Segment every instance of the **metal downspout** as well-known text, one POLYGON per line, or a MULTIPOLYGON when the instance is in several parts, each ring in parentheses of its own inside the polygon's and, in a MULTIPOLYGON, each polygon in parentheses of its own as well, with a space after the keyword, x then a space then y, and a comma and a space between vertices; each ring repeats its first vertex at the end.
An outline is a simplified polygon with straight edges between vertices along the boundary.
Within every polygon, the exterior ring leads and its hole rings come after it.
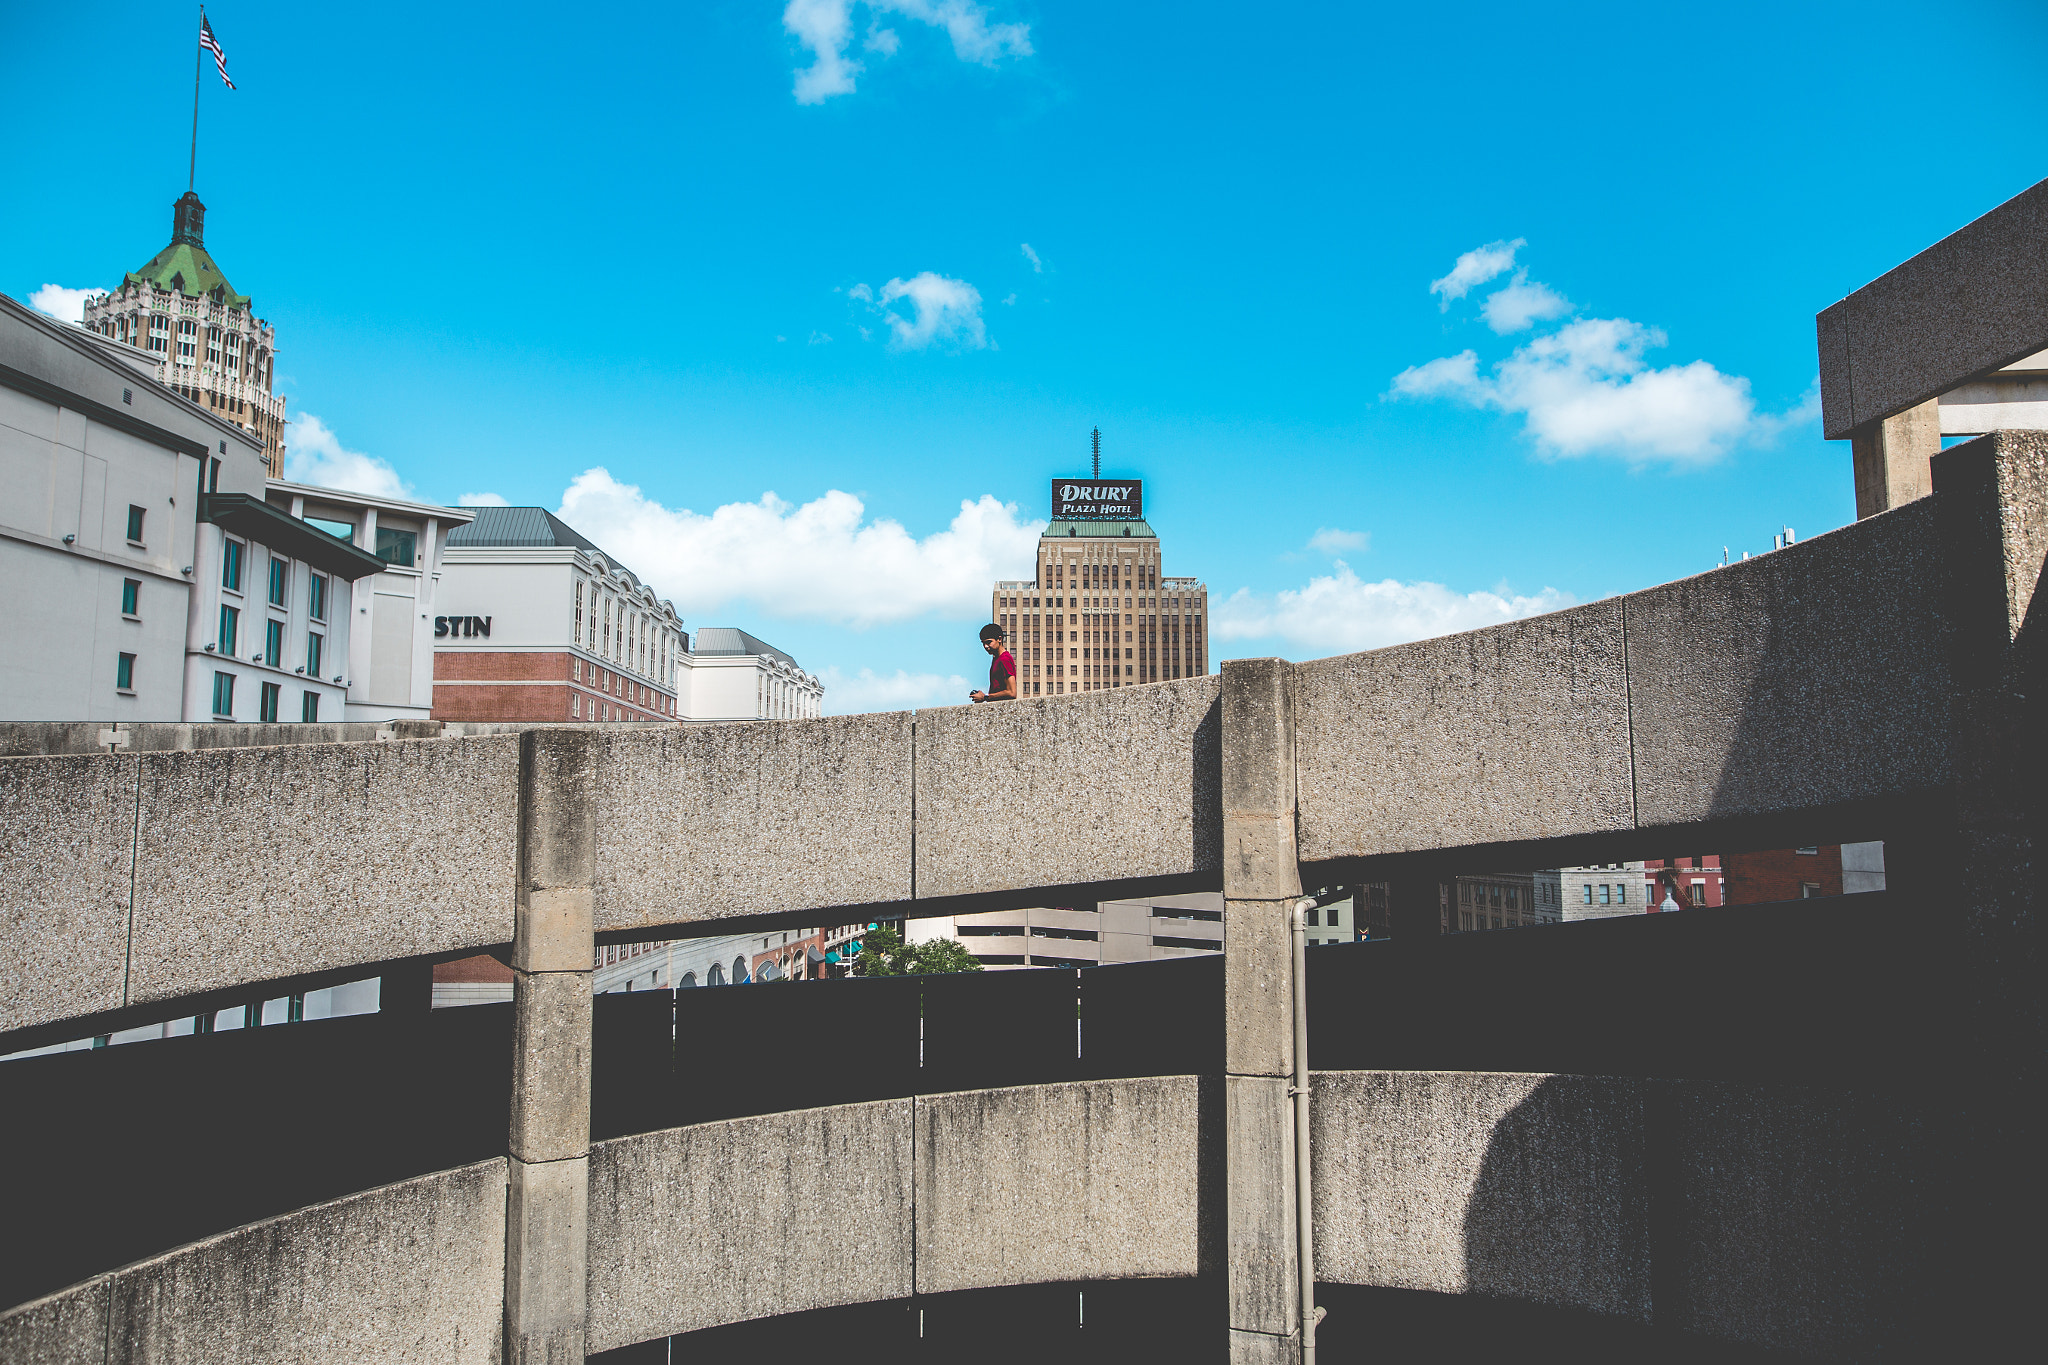
POLYGON ((1307 897, 1295 903, 1291 916, 1294 1078, 1290 1093, 1293 1100, 1296 1180, 1301 1365, 1315 1365, 1315 1327, 1324 1313, 1314 1305, 1313 1212, 1311 1193, 1310 1075, 1307 1045, 1307 986, 1305 969, 1306 912, 1317 903, 1307 897))

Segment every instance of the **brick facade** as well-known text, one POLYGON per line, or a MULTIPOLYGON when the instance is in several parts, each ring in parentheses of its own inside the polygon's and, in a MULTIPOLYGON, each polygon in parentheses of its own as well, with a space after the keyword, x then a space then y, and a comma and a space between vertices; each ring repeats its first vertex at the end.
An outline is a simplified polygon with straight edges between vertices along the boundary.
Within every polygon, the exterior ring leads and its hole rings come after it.
POLYGON ((1819 845, 1811 852, 1783 849, 1721 855, 1727 904, 1753 904, 1798 899, 1809 896, 1838 896, 1844 893, 1840 845, 1819 845))
POLYGON ((433 719, 457 721, 672 721, 666 696, 624 675, 560 651, 436 651, 433 719))

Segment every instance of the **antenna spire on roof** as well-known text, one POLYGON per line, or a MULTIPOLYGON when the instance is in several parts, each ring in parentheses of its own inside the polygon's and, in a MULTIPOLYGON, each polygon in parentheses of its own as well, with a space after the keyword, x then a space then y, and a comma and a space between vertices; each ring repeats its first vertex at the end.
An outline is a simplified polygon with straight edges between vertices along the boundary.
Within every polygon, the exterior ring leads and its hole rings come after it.
POLYGON ((1100 479, 1100 443, 1101 435, 1099 426, 1092 431, 1092 478, 1100 479))

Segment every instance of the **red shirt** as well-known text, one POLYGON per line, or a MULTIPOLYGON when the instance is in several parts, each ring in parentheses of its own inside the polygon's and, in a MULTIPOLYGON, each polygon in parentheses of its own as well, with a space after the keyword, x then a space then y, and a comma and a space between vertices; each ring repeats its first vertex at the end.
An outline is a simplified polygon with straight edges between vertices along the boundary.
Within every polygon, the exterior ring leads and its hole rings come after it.
POLYGON ((993 658, 990 669, 989 696, 1003 691, 1009 678, 1015 676, 1016 668, 1014 657, 1004 648, 993 658))

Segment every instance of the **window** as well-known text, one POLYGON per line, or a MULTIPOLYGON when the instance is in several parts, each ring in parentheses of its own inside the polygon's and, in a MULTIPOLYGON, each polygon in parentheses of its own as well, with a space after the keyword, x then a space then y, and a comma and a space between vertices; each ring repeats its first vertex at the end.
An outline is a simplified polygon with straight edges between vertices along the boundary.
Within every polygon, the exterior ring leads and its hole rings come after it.
POLYGON ((321 675, 323 642, 324 637, 317 633, 309 633, 308 638, 306 671, 309 677, 317 679, 321 675))
POLYGON ((194 363, 197 346, 197 322, 191 319, 180 319, 178 326, 177 362, 182 365, 190 365, 194 363))
POLYGON ((308 723, 317 722, 319 715, 320 693, 309 691, 302 695, 302 722, 308 723))
POLYGON ((416 557, 416 537, 414 532, 379 526, 377 532, 376 557, 388 563, 408 567, 414 566, 416 557))
POLYGON ((213 700, 213 714, 218 717, 232 718, 235 675, 224 672, 215 672, 214 677, 213 700))
POLYGON ((349 522, 310 516, 303 519, 309 524, 324 532, 344 541, 354 542, 355 526, 349 522))
POLYGON ((239 334, 231 332, 225 337, 227 368, 238 375, 240 368, 240 354, 241 338, 239 334))
POLYGON ((207 364, 216 367, 220 365, 222 356, 221 343, 221 334, 219 328, 209 328, 207 332, 207 364))
POLYGON ((1628 888, 1626 884, 1617 884, 1615 887, 1615 903, 1624 904, 1628 903, 1626 893, 1628 888))
POLYGON ((121 598, 121 611, 124 616, 134 617, 138 615, 140 581, 132 579, 124 579, 121 598))
POLYGON ((130 505, 128 509, 127 530, 127 540, 132 544, 142 545, 144 538, 145 509, 137 505, 130 505))
POLYGON ((324 621, 327 615, 326 604, 328 581, 327 576, 315 573, 309 576, 309 617, 316 621, 324 621))
POLYGON ((1802 846, 1795 849, 1795 853, 1799 855, 1813 856, 1817 856, 1818 852, 1818 846, 1802 846))
POLYGON ((1803 882, 1801 886, 1801 898, 1818 898, 1821 893, 1820 884, 1811 882, 1803 882))
POLYGON ((572 694, 571 701, 571 714, 572 718, 580 718, 582 709, 582 699, 580 694, 572 694))
POLYGON ((579 643, 583 640, 584 602, 584 584, 579 580, 574 585, 574 617, 572 635, 572 640, 579 643))
POLYGON ((278 711, 281 692, 281 685, 274 683, 265 683, 261 685, 259 704, 259 720, 264 723, 275 723, 278 719, 278 711))
POLYGON ((222 584, 225 589, 238 592, 241 588, 242 562, 242 544, 232 539, 225 539, 223 545, 223 567, 222 584))
POLYGON ((270 619, 266 624, 266 632, 264 650, 264 662, 270 666, 278 668, 281 664, 285 622, 270 619))
POLYGON ((287 561, 272 555, 268 565, 268 601, 274 606, 283 607, 287 604, 287 561))
POLYGON ((237 608, 223 605, 220 610, 220 624, 217 648, 222 655, 233 656, 237 650, 238 623, 239 613, 237 608))
POLYGON ((1591 884, 1585 884, 1583 888, 1583 903, 1590 905, 1593 903, 1593 888, 1591 884))
POLYGON ((133 691, 133 673, 136 654, 123 652, 117 655, 117 676, 116 680, 117 690, 124 692, 133 691))

